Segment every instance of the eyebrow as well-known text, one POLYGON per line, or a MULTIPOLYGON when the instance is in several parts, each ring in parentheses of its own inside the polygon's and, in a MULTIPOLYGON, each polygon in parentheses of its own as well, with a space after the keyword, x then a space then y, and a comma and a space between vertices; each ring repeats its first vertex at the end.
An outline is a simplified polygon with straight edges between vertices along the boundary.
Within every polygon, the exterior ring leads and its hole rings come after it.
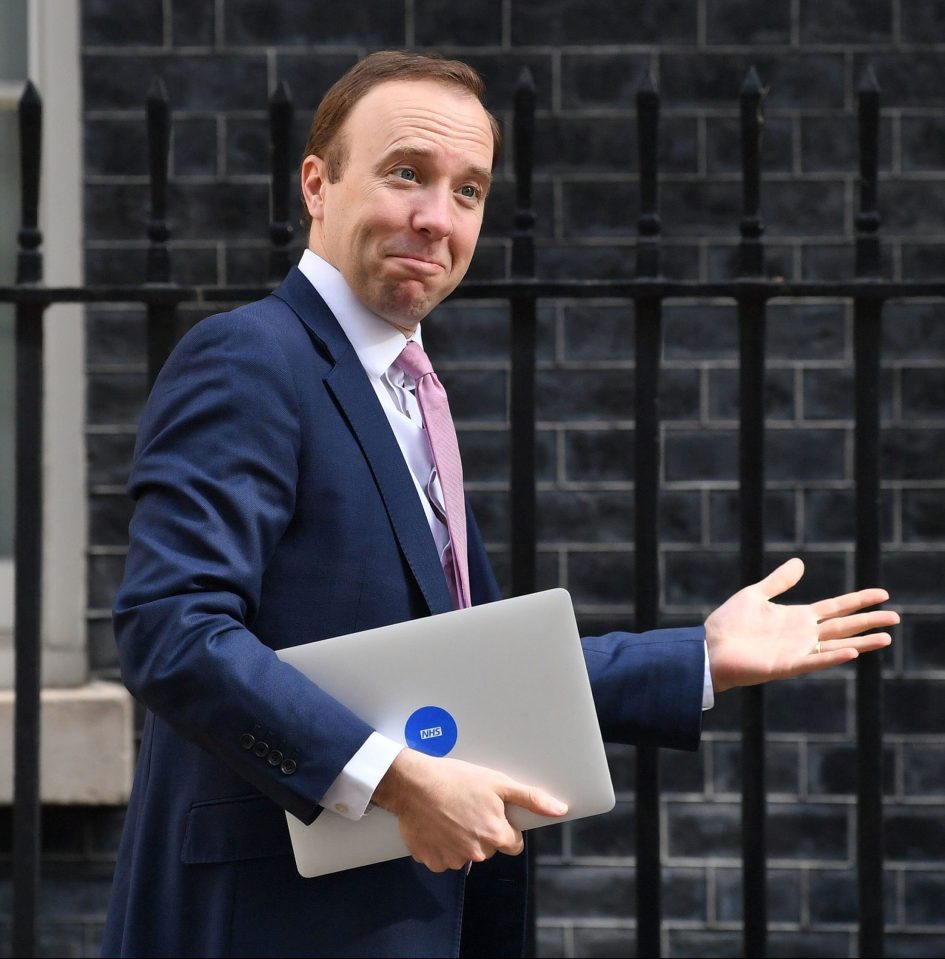
MULTIPOLYGON (((385 166, 394 159, 427 159, 432 157, 436 151, 424 145, 405 144, 396 146, 390 150, 382 157, 380 165, 385 166)), ((487 193, 491 186, 493 178, 491 169, 478 165, 471 165, 465 170, 465 175, 481 181, 487 193)))

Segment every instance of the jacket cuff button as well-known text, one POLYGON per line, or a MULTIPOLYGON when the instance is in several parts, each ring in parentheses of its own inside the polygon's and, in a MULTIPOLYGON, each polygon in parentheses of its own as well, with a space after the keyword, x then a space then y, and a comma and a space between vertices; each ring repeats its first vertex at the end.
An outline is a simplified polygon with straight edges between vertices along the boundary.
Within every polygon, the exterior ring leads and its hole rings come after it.
POLYGON ((273 766, 279 766, 283 761, 283 753, 277 749, 272 749, 267 758, 268 763, 273 766))
POLYGON ((250 750, 254 745, 256 741, 252 733, 247 732, 241 735, 240 740, 240 744, 243 749, 250 750))
POLYGON ((268 755, 269 751, 269 747, 267 743, 263 741, 257 741, 253 749, 253 753, 258 757, 262 758, 268 755))
POLYGON ((297 770, 297 764, 295 760, 291 759, 287 759, 280 765, 281 772, 286 775, 291 775, 297 770))

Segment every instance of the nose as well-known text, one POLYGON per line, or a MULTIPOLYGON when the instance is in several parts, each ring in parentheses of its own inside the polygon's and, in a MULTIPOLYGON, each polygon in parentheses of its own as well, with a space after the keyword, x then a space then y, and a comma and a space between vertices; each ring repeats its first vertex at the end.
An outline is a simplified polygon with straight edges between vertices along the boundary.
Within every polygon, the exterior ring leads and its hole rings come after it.
POLYGON ((416 205, 413 214, 413 227, 416 231, 424 234, 433 239, 441 239, 449 236, 453 231, 452 208, 451 210, 452 194, 447 188, 432 187, 421 191, 417 191, 416 205))

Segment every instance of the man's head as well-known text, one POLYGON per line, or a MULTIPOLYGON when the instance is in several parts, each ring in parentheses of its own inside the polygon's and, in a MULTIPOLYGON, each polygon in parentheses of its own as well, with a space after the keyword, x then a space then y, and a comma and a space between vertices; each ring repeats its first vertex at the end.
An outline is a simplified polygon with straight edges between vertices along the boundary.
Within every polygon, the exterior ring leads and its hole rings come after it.
POLYGON ((463 63, 405 53, 385 52, 369 56, 345 75, 327 94, 315 115, 302 164, 301 189, 310 224, 309 247, 338 268, 361 301, 398 328, 411 329, 459 283, 467 269, 478 238, 485 198, 500 145, 498 125, 482 105, 483 84, 477 73, 463 63))

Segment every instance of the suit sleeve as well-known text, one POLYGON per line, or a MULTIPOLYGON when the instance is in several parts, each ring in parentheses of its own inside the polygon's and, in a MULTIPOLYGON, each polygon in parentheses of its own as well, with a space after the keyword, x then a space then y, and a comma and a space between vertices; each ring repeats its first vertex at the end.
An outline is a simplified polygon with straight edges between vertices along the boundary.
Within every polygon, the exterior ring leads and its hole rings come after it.
POLYGON ((248 309, 203 320, 178 345, 155 384, 140 425, 128 491, 137 502, 131 524, 125 576, 116 598, 114 617, 123 680, 134 695, 181 734, 218 757, 249 782, 301 820, 308 823, 319 813, 318 800, 373 730, 278 656, 253 633, 265 567, 293 518, 301 441, 296 383, 277 338, 266 331, 265 318, 248 309), (246 748, 248 734, 265 740, 291 763, 262 762, 246 748))
POLYGON ((703 714, 702 704, 705 673, 704 628, 698 628, 661 629, 635 634, 620 632, 582 639, 584 654, 603 738, 610 742, 694 750, 699 746, 703 714))

